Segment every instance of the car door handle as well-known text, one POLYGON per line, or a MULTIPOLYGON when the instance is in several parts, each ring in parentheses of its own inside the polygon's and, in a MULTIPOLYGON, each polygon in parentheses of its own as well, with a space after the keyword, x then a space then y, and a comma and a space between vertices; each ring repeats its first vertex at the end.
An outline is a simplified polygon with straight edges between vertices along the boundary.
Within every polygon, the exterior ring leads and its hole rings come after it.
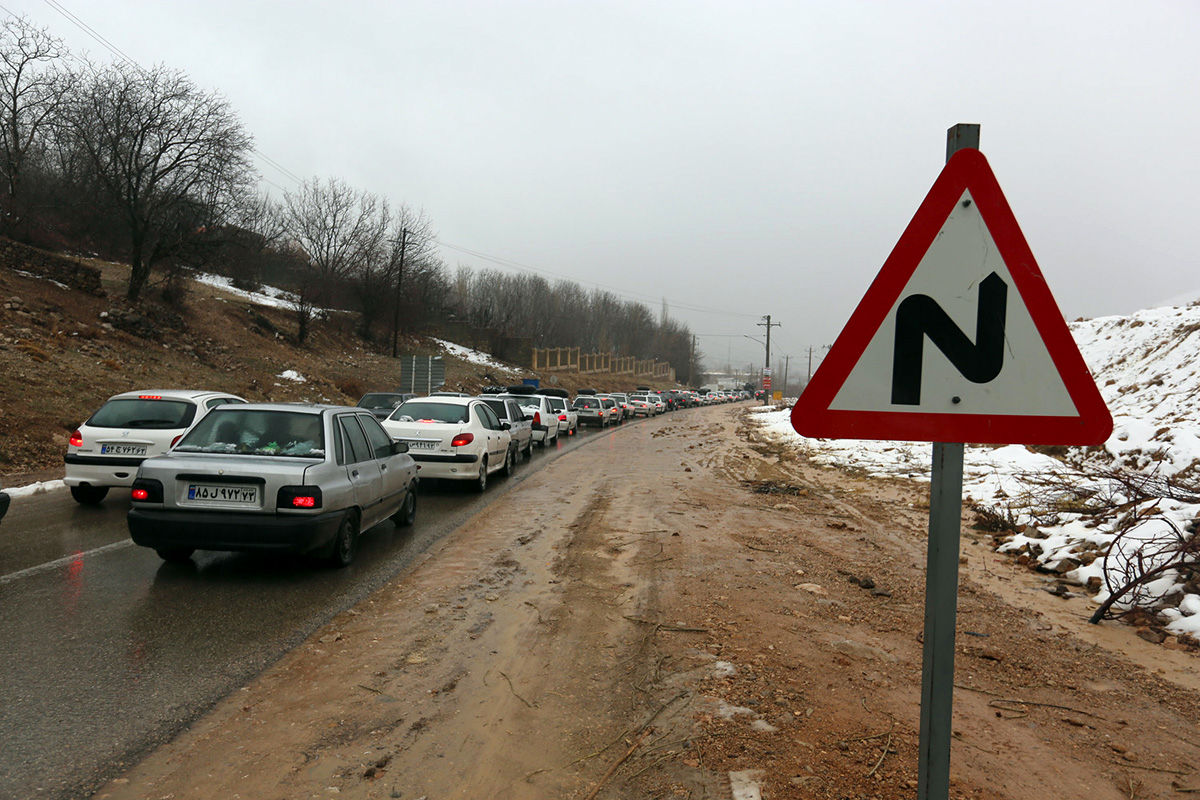
POLYGON ((387 472, 387 465, 382 463, 381 462, 380 466, 381 471, 387 472))
POLYGON ((351 476, 356 478, 359 477, 359 471, 357 470, 353 470, 352 469, 351 476))

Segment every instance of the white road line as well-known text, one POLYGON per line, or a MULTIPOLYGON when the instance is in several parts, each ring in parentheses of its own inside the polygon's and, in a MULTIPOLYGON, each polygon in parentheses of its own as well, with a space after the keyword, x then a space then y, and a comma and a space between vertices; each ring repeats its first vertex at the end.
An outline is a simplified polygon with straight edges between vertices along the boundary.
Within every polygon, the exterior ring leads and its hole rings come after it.
POLYGON ((0 586, 16 580, 34 575, 67 565, 79 559, 96 555, 106 552, 131 546, 135 543, 131 540, 123 540, 99 547, 88 551, 77 553, 4 575, 0 577, 0 586))

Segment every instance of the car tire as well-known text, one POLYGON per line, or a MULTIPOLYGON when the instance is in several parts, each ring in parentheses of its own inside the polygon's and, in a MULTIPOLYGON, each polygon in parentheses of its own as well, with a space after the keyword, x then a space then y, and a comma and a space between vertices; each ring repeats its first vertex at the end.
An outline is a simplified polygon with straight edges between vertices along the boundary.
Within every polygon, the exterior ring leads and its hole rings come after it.
POLYGON ((481 460, 478 476, 473 484, 473 490, 478 493, 482 494, 486 491, 488 480, 487 465, 486 458, 481 460))
POLYGON ((97 505, 101 503, 109 491, 109 487, 102 487, 86 485, 70 486, 71 496, 79 503, 85 505, 97 505))
POLYGON ((358 521, 356 512, 352 510, 346 512, 341 521, 331 546, 327 561, 328 565, 337 568, 346 567, 352 562, 357 549, 358 527, 358 521))
POLYGON ((511 447, 506 451, 505 461, 500 473, 505 477, 511 477, 516 459, 515 449, 511 447))
POLYGON ((163 561, 174 564, 191 563, 191 557, 194 552, 194 548, 178 547, 174 548, 164 548, 156 549, 156 552, 163 561))
POLYGON ((391 518, 396 525, 403 527, 408 527, 414 524, 416 516, 417 506, 417 487, 415 483, 411 483, 407 489, 405 499, 401 507, 391 518))
POLYGON ((533 455, 533 447, 532 434, 525 448, 524 453, 525 457, 527 461, 531 460, 533 455))

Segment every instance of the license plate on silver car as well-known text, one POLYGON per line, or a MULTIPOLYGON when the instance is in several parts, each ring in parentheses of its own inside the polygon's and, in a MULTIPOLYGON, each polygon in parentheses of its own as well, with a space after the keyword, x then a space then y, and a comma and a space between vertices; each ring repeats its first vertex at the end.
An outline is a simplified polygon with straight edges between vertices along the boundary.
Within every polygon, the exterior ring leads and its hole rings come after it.
POLYGON ((431 450, 436 449, 438 443, 434 441, 420 440, 406 440, 409 447, 411 449, 431 450))
POLYGON ((100 449, 101 455, 140 456, 145 456, 147 453, 147 446, 143 445, 109 444, 102 444, 100 449))
POLYGON ((188 500, 207 502, 226 502, 244 504, 256 504, 258 500, 258 486, 234 485, 197 484, 188 484, 188 500))

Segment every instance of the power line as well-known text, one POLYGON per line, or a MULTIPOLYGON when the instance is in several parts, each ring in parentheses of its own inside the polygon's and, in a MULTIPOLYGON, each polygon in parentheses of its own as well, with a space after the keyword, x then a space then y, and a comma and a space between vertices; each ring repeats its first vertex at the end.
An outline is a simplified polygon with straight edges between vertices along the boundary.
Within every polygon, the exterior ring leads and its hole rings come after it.
MULTIPOLYGON (((631 300, 659 302, 663 298, 620 288, 593 281, 580 279, 575 276, 538 267, 440 240, 432 239, 438 244, 449 249, 516 270, 537 273, 590 285, 605 289, 631 300)), ((670 300, 669 304, 673 308, 697 312, 758 319, 758 315, 708 307, 692 305, 670 300)))
MULTIPOLYGON (((47 5, 57 12, 114 55, 128 63, 144 74, 149 74, 147 70, 143 67, 133 58, 56 0, 43 0, 47 5)), ((252 148, 251 152, 268 165, 274 168, 280 173, 298 184, 303 183, 303 179, 277 161, 271 158, 256 148, 252 148)), ((264 181, 285 191, 275 183, 263 178, 264 181)), ((8 9, 4 8, 11 16, 18 16, 8 9)))

